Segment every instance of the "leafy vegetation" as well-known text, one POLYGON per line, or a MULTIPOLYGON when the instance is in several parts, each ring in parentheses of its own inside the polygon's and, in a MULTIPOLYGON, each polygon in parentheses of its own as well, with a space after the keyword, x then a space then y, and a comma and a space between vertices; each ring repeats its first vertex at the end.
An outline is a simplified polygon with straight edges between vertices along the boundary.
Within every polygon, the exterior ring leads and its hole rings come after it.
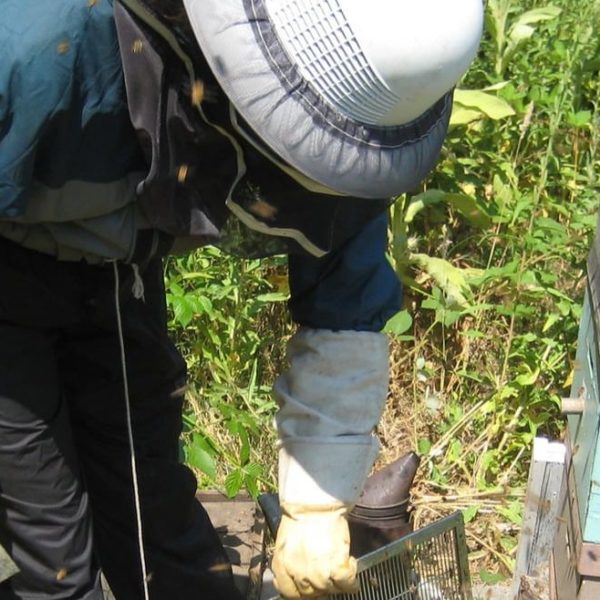
MULTIPOLYGON (((552 4, 531 0, 487 0, 485 36, 477 60, 457 91, 451 127, 439 166, 422 188, 399 198, 391 213, 390 258, 405 286, 405 309, 387 324, 393 339, 392 383, 389 401, 380 429, 383 464, 410 449, 418 449, 424 459, 414 495, 416 525, 457 509, 464 511, 472 557, 485 581, 509 574, 513 564, 531 444, 536 435, 560 436, 564 425, 558 408, 560 396, 567 395, 584 289, 585 262, 595 226, 599 195, 600 70, 600 5, 594 0, 557 0, 552 4)), ((285 312, 285 263, 280 257, 259 262, 234 260, 208 248, 183 258, 169 260, 166 272, 172 331, 186 356, 190 370, 189 401, 185 417, 184 456, 200 473, 202 485, 220 487, 232 495, 245 488, 252 493, 273 486, 275 457, 272 418, 275 408, 269 393, 270 383, 283 364, 284 342, 292 331, 285 312)))
POLYGON ((213 248, 205 248, 182 258, 170 258, 166 272, 167 301, 172 317, 170 327, 186 359, 189 372, 188 401, 184 416, 183 456, 187 463, 199 471, 202 485, 222 487, 229 496, 235 496, 242 488, 256 496, 260 488, 273 487, 273 470, 276 462, 275 437, 271 423, 276 406, 270 395, 270 385, 281 364, 285 338, 290 328, 283 301, 288 297, 285 263, 280 257, 266 261, 233 259, 213 248))

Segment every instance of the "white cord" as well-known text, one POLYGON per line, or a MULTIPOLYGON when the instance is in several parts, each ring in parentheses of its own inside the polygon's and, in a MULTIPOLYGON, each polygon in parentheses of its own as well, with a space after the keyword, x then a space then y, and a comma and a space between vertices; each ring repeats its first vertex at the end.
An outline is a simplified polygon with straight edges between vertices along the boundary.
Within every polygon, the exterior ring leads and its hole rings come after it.
POLYGON ((123 380, 123 387, 125 400, 128 437, 130 449, 131 465, 137 526, 138 543, 143 582, 144 596, 144 600, 149 600, 148 580, 144 547, 138 479, 135 450, 134 445, 130 402, 128 384, 127 369, 120 306, 119 283, 119 277, 117 261, 113 261, 113 268, 115 284, 115 305, 122 366, 123 380))

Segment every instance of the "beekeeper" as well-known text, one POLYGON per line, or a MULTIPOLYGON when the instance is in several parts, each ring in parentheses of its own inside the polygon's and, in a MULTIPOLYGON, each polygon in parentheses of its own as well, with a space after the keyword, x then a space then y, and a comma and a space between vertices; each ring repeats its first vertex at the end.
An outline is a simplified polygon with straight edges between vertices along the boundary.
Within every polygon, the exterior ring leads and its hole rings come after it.
POLYGON ((103 570, 118 600, 238 599, 225 554, 204 510, 195 499, 196 483, 190 471, 177 462, 185 365, 167 336, 161 256, 211 243, 245 256, 289 254, 290 311, 299 329, 288 345, 289 369, 278 378, 279 490, 283 513, 273 563, 277 587, 286 598, 312 597, 355 588, 355 562, 349 555, 346 515, 358 497, 378 450, 372 431, 380 418, 388 383, 388 343, 381 327, 400 308, 400 288, 386 259, 387 209, 393 196, 414 188, 435 165, 448 125, 453 88, 476 54, 482 25, 482 1, 307 0, 0 0, 0 297, 0 541, 20 571, 0 584, 0 600, 102 599, 98 573, 103 570))

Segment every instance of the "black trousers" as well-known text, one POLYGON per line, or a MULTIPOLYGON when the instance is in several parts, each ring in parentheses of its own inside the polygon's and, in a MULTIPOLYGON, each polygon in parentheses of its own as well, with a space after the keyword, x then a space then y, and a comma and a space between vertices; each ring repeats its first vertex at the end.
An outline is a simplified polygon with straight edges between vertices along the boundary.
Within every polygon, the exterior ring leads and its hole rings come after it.
MULTIPOLYGON (((63 263, 0 239, 0 541, 20 569, 20 573, 0 585, 0 600, 99 600, 103 597, 97 580, 100 567, 118 600, 137 600, 143 597, 114 293, 115 286, 113 266, 90 266, 83 263, 63 263)), ((119 264, 120 300, 141 501, 141 510, 151 600, 238 600, 226 555, 203 507, 195 500, 196 482, 191 472, 177 461, 185 364, 167 336, 161 265, 158 260, 143 271, 145 302, 132 297, 133 269, 119 264)))

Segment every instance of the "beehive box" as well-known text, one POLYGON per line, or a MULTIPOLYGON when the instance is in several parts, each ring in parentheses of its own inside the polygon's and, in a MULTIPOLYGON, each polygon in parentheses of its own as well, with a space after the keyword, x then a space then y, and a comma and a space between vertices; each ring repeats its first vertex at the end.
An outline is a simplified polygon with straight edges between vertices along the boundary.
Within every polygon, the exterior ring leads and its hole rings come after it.
POLYGON ((600 352, 600 221, 588 259, 586 290, 578 337, 572 385, 566 409, 568 422, 567 448, 568 456, 565 483, 566 491, 562 514, 554 547, 552 571, 554 596, 557 600, 598 600, 600 593, 600 401, 599 359, 600 352))

